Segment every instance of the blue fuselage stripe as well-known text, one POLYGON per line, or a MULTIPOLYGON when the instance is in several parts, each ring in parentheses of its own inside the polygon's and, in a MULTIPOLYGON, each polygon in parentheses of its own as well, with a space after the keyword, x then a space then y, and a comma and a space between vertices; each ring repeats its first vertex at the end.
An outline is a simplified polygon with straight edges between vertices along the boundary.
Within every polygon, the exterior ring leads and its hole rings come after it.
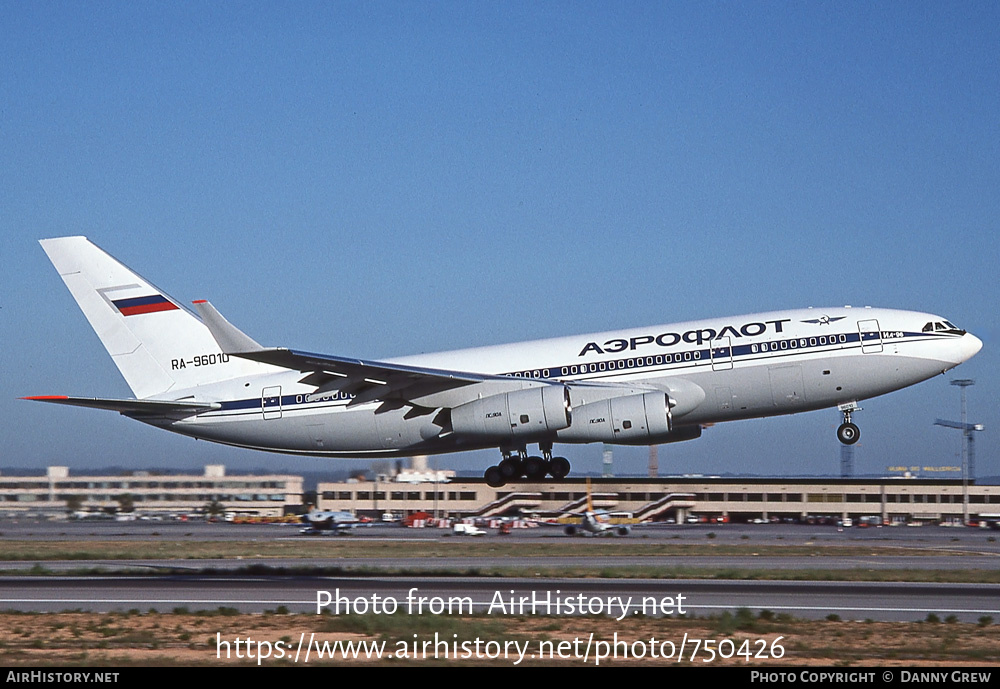
MULTIPOLYGON (((861 344, 866 345, 875 341, 885 343, 881 332, 863 333, 849 332, 820 336, 789 338, 724 347, 702 348, 661 354, 609 359, 591 363, 551 367, 499 374, 511 377, 535 378, 534 371, 549 371, 549 377, 539 375, 537 379, 566 380, 587 380, 593 378, 592 374, 615 375, 625 375, 636 371, 660 368, 672 374, 676 374, 688 368, 702 367, 706 364, 745 361, 763 362, 785 358, 794 354, 808 352, 840 352, 846 344, 852 349, 861 344), (563 374, 562 370, 571 371, 575 365, 578 372, 563 374), (819 344, 821 337, 826 339, 825 344, 819 344), (581 371, 580 366, 587 366, 586 371, 581 371), (604 369, 598 368, 603 363, 604 369)), ((226 412, 278 410, 277 398, 268 395, 264 404, 261 397, 221 402, 221 410, 205 416, 227 416, 226 412)), ((308 404, 316 407, 345 406, 350 399, 333 392, 328 398, 306 399, 310 396, 302 393, 280 396, 281 408, 308 404)), ((894 331, 889 342, 935 340, 946 336, 937 334, 894 331)))

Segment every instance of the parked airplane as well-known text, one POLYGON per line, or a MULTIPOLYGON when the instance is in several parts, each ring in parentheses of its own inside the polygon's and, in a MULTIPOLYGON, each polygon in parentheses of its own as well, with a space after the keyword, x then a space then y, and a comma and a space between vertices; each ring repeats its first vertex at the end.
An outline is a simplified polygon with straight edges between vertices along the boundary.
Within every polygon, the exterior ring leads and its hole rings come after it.
POLYGON ((845 417, 836 434, 846 445, 858 441, 860 431, 850 418, 859 401, 918 383, 968 360, 980 350, 982 341, 939 316, 909 311, 847 307, 782 311, 373 361, 262 346, 228 322, 206 301, 193 302, 198 316, 81 236, 41 240, 42 246, 132 390, 133 400, 50 396, 26 399, 112 410, 145 423, 201 439, 255 449, 331 457, 395 457, 499 447, 503 460, 485 471, 486 482, 495 487, 519 477, 561 479, 571 471, 567 459, 552 456, 553 443, 661 444, 698 438, 706 424, 837 407, 845 417), (540 456, 527 453, 530 444, 538 444, 540 456))
POLYGON ((631 532, 631 526, 627 524, 614 524, 608 521, 608 510, 595 510, 593 504, 590 479, 586 480, 586 510, 582 512, 566 512, 565 514, 579 517, 579 522, 565 525, 564 530, 565 535, 573 536, 579 534, 628 536, 631 532))
POLYGON ((302 529, 300 533, 311 534, 326 532, 331 532, 339 535, 358 527, 371 527, 374 523, 370 520, 360 520, 351 513, 344 511, 329 511, 314 509, 302 516, 302 521, 309 526, 302 529))
POLYGON ((606 512, 596 511, 588 510, 580 515, 580 522, 577 524, 566 525, 564 531, 566 535, 572 536, 578 533, 584 534, 601 535, 611 534, 621 536, 628 536, 631 532, 631 527, 628 525, 618 525, 605 521, 606 512))

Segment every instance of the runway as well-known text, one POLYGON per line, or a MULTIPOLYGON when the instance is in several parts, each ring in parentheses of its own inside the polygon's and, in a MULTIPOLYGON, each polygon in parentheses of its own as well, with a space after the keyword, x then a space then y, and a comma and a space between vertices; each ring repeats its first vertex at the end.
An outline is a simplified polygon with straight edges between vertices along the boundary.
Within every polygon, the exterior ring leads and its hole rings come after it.
MULTIPOLYGON (((711 541, 715 543, 792 545, 804 543, 839 544, 872 544, 877 546, 932 547, 990 553, 1000 556, 1000 530, 930 526, 915 528, 903 527, 851 528, 839 530, 834 526, 786 524, 728 524, 724 525, 702 524, 685 525, 643 524, 623 539, 609 538, 609 542, 644 541, 682 543, 711 541)), ((231 524, 223 522, 133 521, 62 521, 0 520, 0 540, 86 541, 91 540, 172 540, 187 539, 201 541, 270 541, 284 539, 305 542, 315 539, 330 539, 333 535, 311 536, 299 534, 301 524, 231 524)), ((452 539, 450 530, 430 528, 416 529, 390 526, 356 529, 349 533, 351 538, 414 541, 452 539)), ((505 538, 541 542, 566 539, 559 526, 518 529, 505 538)), ((496 538, 496 529, 491 529, 485 538, 496 538)))
POLYGON ((840 558, 800 556, 700 556, 588 556, 584 562, 580 557, 565 556, 537 557, 498 556, 456 557, 343 557, 331 558, 297 557, 177 560, 173 559, 143 559, 123 560, 86 559, 2 562, 0 569, 11 571, 46 570, 56 573, 68 573, 99 569, 103 573, 143 570, 199 573, 207 569, 237 572, 263 568, 277 570, 338 569, 370 572, 374 570, 434 572, 444 570, 480 570, 522 568, 602 568, 653 567, 672 570, 720 568, 757 571, 819 570, 824 571, 838 570, 899 571, 929 570, 948 571, 996 570, 1000 565, 1000 558, 993 555, 883 556, 877 555, 840 558))
POLYGON ((0 541, 39 542, 71 541, 85 551, 88 541, 245 542, 247 555, 236 558, 107 560, 93 559, 5 561, 0 567, 8 572, 45 570, 61 576, 0 576, 0 609, 41 612, 81 609, 86 611, 213 610, 221 607, 256 613, 286 609, 291 612, 316 612, 317 596, 374 604, 391 600, 401 607, 414 595, 441 601, 462 599, 477 613, 487 612, 499 600, 543 601, 532 614, 554 614, 542 604, 547 600, 576 600, 573 613, 594 614, 619 616, 681 614, 705 616, 743 608, 814 619, 835 615, 848 620, 921 621, 931 614, 973 622, 984 616, 1000 617, 1000 584, 766 581, 737 578, 740 572, 801 571, 804 579, 829 578, 831 570, 996 571, 1000 566, 1000 549, 993 531, 947 528, 837 530, 833 527, 786 525, 667 526, 648 528, 627 538, 567 538, 557 530, 530 529, 500 539, 493 535, 470 541, 440 530, 391 528, 358 530, 351 538, 300 536, 296 526, 183 523, 86 523, 8 522, 0 525, 0 541), (390 554, 376 557, 309 557, 308 552, 313 542, 379 544, 390 554), (642 554, 645 545, 739 545, 741 555, 642 554), (661 569, 664 579, 601 577, 601 570, 634 568, 661 569), (533 570, 570 570, 586 566, 594 579, 531 577, 533 570), (456 555, 408 557, 407 544, 441 544, 456 555), (277 542, 302 552, 302 556, 256 557, 254 551, 277 542), (560 544, 558 555, 518 556, 518 546, 560 544), (496 555, 463 555, 459 543, 497 543, 496 555), (691 579, 684 575, 697 568, 725 570, 732 579, 691 579), (518 571, 529 576, 434 576, 435 572, 488 574, 492 567, 518 571), (822 555, 827 545, 857 546, 850 557, 822 555), (810 554, 774 555, 775 546, 812 546, 810 554), (313 568, 336 576, 278 576, 280 570, 301 572, 313 568), (676 603, 671 611, 650 606, 667 598, 676 603), (585 556, 572 555, 573 544, 587 544, 585 556), (102 576, 75 576, 68 573, 101 570, 102 576), (754 547, 769 547, 767 555, 754 554, 754 547))
POLYGON ((183 607, 191 611, 231 608, 244 612, 261 613, 286 608, 289 612, 316 613, 318 602, 332 613, 340 600, 338 614, 402 612, 410 614, 488 613, 493 614, 580 614, 622 617, 642 614, 655 617, 683 614, 703 616, 744 608, 817 620, 834 614, 844 619, 895 621, 918 621, 933 613, 943 619, 952 614, 962 621, 973 622, 985 615, 1000 617, 1000 585, 754 581, 591 579, 557 579, 434 577, 359 578, 355 577, 174 577, 0 577, 0 609, 29 612, 155 610, 166 613, 183 607))

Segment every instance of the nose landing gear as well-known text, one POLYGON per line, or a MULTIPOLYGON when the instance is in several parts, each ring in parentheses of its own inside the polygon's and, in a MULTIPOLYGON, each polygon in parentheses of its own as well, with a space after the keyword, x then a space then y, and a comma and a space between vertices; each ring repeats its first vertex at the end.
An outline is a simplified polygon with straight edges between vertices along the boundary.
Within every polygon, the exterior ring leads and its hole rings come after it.
POLYGON ((845 445, 852 445, 859 441, 860 435, 860 428, 851 421, 851 413, 862 409, 855 403, 846 403, 848 404, 839 405, 838 409, 843 413, 844 421, 837 429, 837 436, 839 441, 845 445))
POLYGON ((561 480, 569 474, 571 467, 569 461, 562 457, 552 457, 552 442, 543 442, 538 445, 543 456, 528 456, 525 446, 514 450, 507 448, 501 448, 503 459, 499 464, 488 468, 483 475, 489 487, 499 488, 507 483, 524 477, 530 481, 538 481, 543 480, 547 474, 556 480, 561 480))

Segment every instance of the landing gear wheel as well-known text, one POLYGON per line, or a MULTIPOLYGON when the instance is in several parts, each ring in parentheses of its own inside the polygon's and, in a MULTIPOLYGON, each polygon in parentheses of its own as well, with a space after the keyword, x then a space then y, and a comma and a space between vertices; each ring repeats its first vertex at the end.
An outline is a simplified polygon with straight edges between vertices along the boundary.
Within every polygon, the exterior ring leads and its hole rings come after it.
POLYGON ((493 488, 498 488, 504 486, 506 482, 498 466, 491 466, 485 471, 484 475, 487 485, 493 488))
POLYGON ((555 479, 559 480, 564 478, 570 473, 570 464, 568 460, 562 457, 554 457, 550 463, 549 468, 549 474, 555 479))
POLYGON ((856 425, 852 423, 852 413, 862 410, 855 401, 838 405, 838 409, 843 413, 843 423, 837 428, 837 436, 839 441, 845 445, 853 445, 860 439, 860 429, 856 425))
POLYGON ((847 422, 840 425, 837 430, 837 436, 840 442, 845 445, 853 445, 860 439, 860 430, 858 426, 849 422, 847 422))
POLYGON ((523 462, 519 458, 513 457, 508 457, 499 464, 498 469, 504 480, 509 481, 519 478, 523 473, 523 462))
POLYGON ((541 457, 535 456, 530 456, 523 461, 523 473, 527 479, 536 481, 544 478, 548 468, 545 461, 541 457))

